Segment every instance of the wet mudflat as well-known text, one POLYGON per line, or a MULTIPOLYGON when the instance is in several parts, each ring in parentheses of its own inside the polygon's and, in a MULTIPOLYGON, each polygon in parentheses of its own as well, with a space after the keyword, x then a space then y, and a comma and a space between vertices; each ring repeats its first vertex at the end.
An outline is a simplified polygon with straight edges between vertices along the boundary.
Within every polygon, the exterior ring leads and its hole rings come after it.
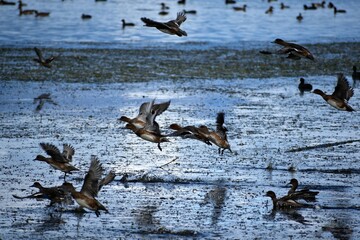
MULTIPOLYGON (((0 116, 1 120, 0 157, 1 161, 0 188, 1 194, 0 235, 1 239, 48 238, 61 238, 65 237, 122 239, 131 238, 217 238, 221 239, 252 238, 294 238, 355 239, 360 236, 359 200, 360 178, 358 142, 329 147, 293 152, 288 150, 321 144, 360 139, 357 112, 350 113, 338 111, 328 106, 318 95, 307 93, 300 97, 297 87, 299 77, 277 77, 273 78, 215 79, 187 79, 113 83, 72 83, 61 81, 1 81, 1 99, 0 116), (35 156, 44 152, 39 146, 39 142, 49 142, 59 146, 63 143, 71 143, 76 150, 73 162, 82 171, 68 176, 67 180, 73 183, 79 191, 92 154, 98 156, 106 171, 113 169, 117 174, 115 181, 100 192, 98 199, 108 208, 110 213, 98 217, 93 213, 79 213, 73 212, 77 205, 48 207, 48 202, 31 199, 13 199, 12 194, 23 196, 36 191, 28 187, 36 180, 46 186, 61 185, 63 174, 40 162, 33 161, 35 156), (172 138, 171 142, 162 144, 163 152, 156 145, 138 138, 116 119, 122 115, 135 116, 141 103, 153 98, 158 102, 171 100, 170 108, 156 119, 166 134, 171 132, 167 127, 172 123, 215 126, 216 112, 224 111, 229 140, 233 153, 225 151, 224 155, 218 155, 218 148, 195 141, 172 138), (273 190, 279 195, 285 195, 289 189, 286 185, 292 177, 299 179, 301 185, 320 192, 315 207, 289 211, 271 212, 272 206, 269 198, 263 196, 267 190, 273 190), (57 106, 45 104, 41 112, 35 112, 34 97, 50 91, 57 106), (119 181, 125 172, 129 175, 129 181, 126 185, 119 181)), ((331 92, 335 85, 336 75, 315 75, 305 78, 315 87, 331 92)), ((350 101, 355 109, 359 109, 359 95, 355 89, 355 95, 350 101)))

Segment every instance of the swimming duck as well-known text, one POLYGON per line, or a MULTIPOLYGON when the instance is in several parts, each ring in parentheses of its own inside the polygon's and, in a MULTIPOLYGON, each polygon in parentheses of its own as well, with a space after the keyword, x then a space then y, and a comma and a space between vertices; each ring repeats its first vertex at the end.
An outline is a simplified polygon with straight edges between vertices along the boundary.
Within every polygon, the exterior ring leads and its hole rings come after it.
POLYGON ((19 11, 19 16, 24 15, 30 15, 35 14, 36 10, 31 10, 29 9, 25 10, 21 9, 23 8, 21 7, 25 5, 23 5, 19 3, 18 7, 19 11))
POLYGON ((290 190, 288 192, 288 197, 294 200, 301 199, 303 199, 307 201, 315 201, 315 199, 316 195, 320 192, 315 191, 311 191, 308 189, 304 189, 297 191, 296 190, 299 184, 297 179, 294 178, 290 180, 289 184, 293 185, 292 186, 290 190))
POLYGON ((233 9, 236 11, 241 11, 246 12, 246 9, 247 5, 245 4, 244 3, 243 7, 238 7, 234 6, 233 9))
POLYGON ((327 2, 323 1, 320 3, 312 3, 313 6, 323 8, 325 7, 325 3, 327 2))
POLYGON ((81 17, 83 20, 87 20, 92 18, 92 16, 88 14, 82 14, 81 17))
POLYGON ((299 22, 303 20, 303 17, 301 13, 299 13, 299 14, 296 18, 299 22))
POLYGON ((271 6, 266 10, 265 14, 272 14, 273 12, 273 6, 271 6))
POLYGON ((169 8, 163 1, 161 4, 160 2, 161 8, 161 10, 168 10, 169 8))
POLYGON ((64 177, 64 181, 67 173, 71 173, 72 171, 76 171, 80 170, 78 169, 70 164, 70 163, 75 152, 74 148, 71 145, 67 144, 63 144, 63 152, 61 153, 60 151, 55 145, 47 143, 40 143, 41 148, 51 157, 48 158, 38 154, 34 160, 43 161, 47 163, 53 167, 53 168, 61 171, 65 173, 64 177))
POLYGON ((268 191, 265 196, 269 197, 272 199, 273 205, 273 209, 278 209, 295 208, 302 207, 303 205, 292 199, 288 196, 285 196, 281 198, 276 198, 276 194, 272 191, 268 191))
POLYGON ((176 35, 180 37, 184 36, 188 36, 186 32, 180 29, 181 24, 186 21, 186 17, 185 13, 181 12, 179 12, 176 19, 166 22, 158 22, 144 17, 140 19, 146 24, 144 26, 150 27, 154 27, 161 31, 162 32, 172 35, 176 35))
POLYGON ((298 88, 302 94, 303 93, 306 91, 311 91, 312 89, 312 85, 307 83, 305 83, 305 79, 304 78, 300 78, 300 85, 299 83, 298 88))
POLYGON ((199 127, 200 132, 203 134, 213 143, 217 146, 219 147, 219 154, 223 154, 225 149, 228 149, 231 153, 232 151, 230 145, 227 139, 227 135, 226 132, 228 131, 226 127, 223 127, 225 114, 221 112, 217 114, 216 123, 217 124, 216 131, 210 131, 207 127, 203 125, 199 127))
POLYGON ((348 103, 349 99, 353 96, 354 92, 353 88, 351 88, 347 80, 343 74, 338 74, 338 77, 337 84, 333 93, 330 95, 325 94, 324 92, 318 89, 314 89, 313 93, 320 95, 328 104, 335 108, 339 110, 348 111, 355 111, 348 103))
POLYGON ((53 60, 54 60, 58 57, 60 56, 52 56, 46 59, 43 56, 41 50, 36 47, 34 47, 34 50, 38 58, 35 58, 32 60, 38 63, 42 66, 49 68, 51 68, 51 64, 53 60))
POLYGON ((212 145, 210 141, 202 131, 198 128, 194 126, 189 126, 181 127, 180 125, 176 124, 171 124, 169 128, 174 130, 176 131, 171 134, 167 135, 168 136, 179 136, 183 138, 189 138, 198 140, 203 142, 209 145, 212 145))
POLYGON ((35 12, 35 16, 38 17, 46 17, 50 15, 50 12, 40 12, 36 10, 35 12))
POLYGON ((0 5, 15 5, 16 3, 15 2, 11 2, 3 0, 0 0, 0 5))
POLYGON ((288 54, 288 58, 295 60, 298 60, 302 58, 307 58, 311 60, 314 60, 314 57, 309 50, 302 46, 294 43, 287 42, 283 40, 278 38, 279 39, 275 39, 274 43, 275 43, 280 45, 284 47, 277 52, 280 54, 288 54))
POLYGON ((185 10, 184 8, 183 13, 186 14, 197 14, 197 11, 195 10, 185 10))
POLYGON ((304 4, 303 6, 304 10, 315 10, 318 8, 313 4, 309 6, 308 6, 304 4))
POLYGON ((158 103, 160 104, 155 104, 152 102, 146 102, 141 104, 138 115, 134 118, 131 119, 125 116, 121 116, 118 120, 134 125, 137 129, 144 128, 146 124, 146 119, 149 114, 151 114, 151 111, 157 111, 157 115, 161 114, 168 109, 169 105, 170 105, 171 101, 166 101, 168 102, 158 103), (149 108, 150 104, 152 105, 151 109, 149 108))
POLYGON ((176 3, 181 4, 186 4, 186 0, 178 0, 178 2, 176 3))
POLYGON ((346 10, 341 9, 337 9, 334 5, 333 9, 334 7, 334 14, 341 13, 346 13, 346 10))
POLYGON ((94 197, 97 197, 98 193, 101 188, 99 183, 104 170, 103 171, 102 165, 99 160, 96 156, 92 155, 91 157, 91 161, 89 169, 86 175, 80 192, 76 191, 76 190, 72 184, 66 181, 63 185, 64 188, 71 193, 71 195, 80 206, 81 208, 85 208, 95 212, 96 216, 99 217, 100 215, 100 209, 108 213, 108 210, 94 197))
POLYGON ((234 0, 225 0, 225 4, 236 4, 236 1, 234 0))
POLYGON ((122 21, 122 28, 124 29, 126 27, 132 27, 136 25, 133 23, 127 23, 125 20, 125 19, 120 20, 122 21))
POLYGON ((58 105, 57 103, 53 101, 50 95, 52 94, 49 93, 46 93, 42 94, 35 98, 34 99, 33 104, 34 102, 34 104, 38 102, 38 104, 35 110, 36 111, 40 111, 45 103, 47 102, 52 104, 54 105, 58 105))
POLYGON ((331 2, 329 2, 327 6, 329 8, 333 8, 334 6, 335 5, 331 2))
POLYGON ((357 70, 356 66, 353 66, 353 69, 352 78, 355 83, 356 80, 360 80, 360 72, 357 72, 357 70))
POLYGON ((280 7, 283 11, 283 9, 286 9, 291 8, 283 3, 282 4, 281 2, 280 7))

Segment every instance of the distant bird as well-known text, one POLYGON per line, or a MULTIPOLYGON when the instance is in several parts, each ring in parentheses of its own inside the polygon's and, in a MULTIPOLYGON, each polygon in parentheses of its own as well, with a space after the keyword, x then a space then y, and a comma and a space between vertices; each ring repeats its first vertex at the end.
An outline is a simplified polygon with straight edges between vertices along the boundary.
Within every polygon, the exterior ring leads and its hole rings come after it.
POLYGON ((0 0, 0 5, 16 5, 16 3, 15 2, 11 2, 3 0, 0 0))
POLYGON ((183 13, 186 14, 197 14, 197 11, 195 10, 185 10, 184 8, 183 13))
POLYGON ((53 167, 53 168, 61 171, 65 173, 64 177, 64 181, 67 173, 71 173, 72 171, 76 171, 80 170, 78 169, 72 165, 70 163, 75 152, 74 148, 71 145, 67 144, 63 144, 63 152, 60 152, 60 151, 55 145, 47 143, 40 143, 41 148, 51 157, 45 157, 41 155, 37 155, 35 159, 34 160, 42 161, 47 163, 53 167))
POLYGON ((144 17, 140 19, 146 24, 144 26, 150 27, 154 27, 161 31, 162 32, 172 35, 176 35, 180 37, 185 36, 187 36, 187 33, 184 31, 180 29, 181 24, 186 21, 186 16, 183 12, 179 12, 176 19, 166 22, 158 22, 144 17))
POLYGON ((353 71, 352 76, 353 82, 357 82, 355 81, 360 80, 360 72, 357 72, 357 69, 355 65, 353 67, 353 71))
POLYGON ((159 125, 155 120, 156 116, 159 115, 162 110, 161 108, 157 108, 153 107, 154 105, 154 101, 153 99, 146 107, 146 121, 144 127, 140 128, 138 128, 131 122, 125 125, 126 128, 132 130, 136 135, 145 140, 148 141, 156 143, 160 151, 162 151, 162 149, 160 145, 160 143, 165 142, 169 142, 169 140, 163 135, 161 133, 159 125))
POLYGON ((297 188, 299 184, 297 179, 294 178, 289 181, 291 182, 287 183, 292 185, 292 186, 290 190, 288 192, 288 196, 292 199, 294 200, 301 199, 308 201, 315 201, 316 199, 315 200, 316 194, 317 196, 319 192, 317 191, 311 191, 308 189, 304 189, 296 191, 297 188))
POLYGON ((18 3, 18 9, 22 8, 23 7, 28 5, 24 3, 23 4, 22 0, 19 0, 18 3))
POLYGON ((50 103, 54 105, 58 105, 57 103, 53 101, 50 95, 52 94, 49 93, 46 93, 42 94, 35 98, 34 99, 33 103, 35 104, 38 103, 38 104, 35 110, 38 111, 40 111, 46 102, 50 103))
POLYGON ((225 4, 236 4, 236 1, 234 0, 225 0, 225 4))
POLYGON ((170 13, 167 11, 163 10, 158 13, 158 14, 162 16, 168 15, 170 13))
POLYGON ((329 8, 334 8, 334 4, 331 2, 329 2, 327 6, 329 8))
POLYGON ((89 169, 86 175, 80 192, 77 191, 71 183, 66 182, 62 185, 66 189, 71 193, 71 195, 80 206, 81 208, 85 208, 95 212, 96 216, 99 217, 100 215, 100 210, 104 211, 108 213, 108 210, 94 197, 97 197, 98 193, 101 188, 100 184, 101 180, 100 180, 104 170, 103 169, 101 164, 99 160, 96 156, 91 156, 91 161, 89 169))
POLYGON ((341 9, 337 9, 334 5, 334 14, 341 13, 346 13, 346 10, 341 9))
POLYGON ((186 4, 186 0, 178 0, 178 2, 176 3, 181 4, 186 4))
POLYGON ((291 8, 283 3, 281 3, 280 6, 281 10, 291 8))
POLYGON ((194 126, 188 126, 182 127, 179 125, 175 123, 176 124, 171 124, 169 128, 175 130, 174 132, 166 136, 171 137, 181 137, 185 139, 191 138, 189 139, 195 139, 203 142, 207 144, 208 145, 212 145, 209 139, 206 135, 201 129, 194 126))
POLYGON ((312 89, 312 85, 307 83, 306 84, 304 78, 300 78, 300 85, 299 83, 298 88, 300 91, 302 95, 305 91, 311 91, 312 89))
POLYGON ((273 209, 281 209, 298 208, 304 206, 292 199, 288 196, 285 196, 281 198, 276 198, 276 194, 272 191, 268 191, 265 196, 270 197, 272 200, 273 205, 273 209))
POLYGON ((243 7, 238 7, 234 6, 233 9, 236 11, 241 11, 246 12, 246 9, 247 5, 245 4, 244 3, 243 7))
POLYGON ((268 3, 275 2, 278 0, 268 0, 268 3))
POLYGON ((303 17, 301 13, 299 13, 299 14, 296 18, 300 23, 303 19, 303 17))
POLYGON ((304 4, 303 6, 304 10, 315 10, 318 8, 313 4, 309 6, 308 6, 304 4))
POLYGON ((35 16, 38 17, 48 17, 50 14, 50 12, 40 12, 36 10, 35 12, 35 16))
POLYGON ((19 11, 19 15, 21 16, 22 15, 30 15, 35 14, 36 10, 29 9, 25 10, 22 9, 23 6, 25 6, 19 3, 18 7, 19 11))
POLYGON ((160 2, 161 8, 161 10, 168 10, 169 8, 163 1, 161 4, 160 2))
POLYGON ((313 6, 323 8, 325 7, 325 3, 327 2, 323 1, 320 3, 312 3, 313 6))
POLYGON ((265 12, 265 14, 272 14, 273 12, 273 6, 270 6, 265 12))
POLYGON ((295 60, 298 60, 302 58, 306 58, 312 60, 314 60, 314 57, 309 50, 302 46, 294 43, 287 42, 281 39, 275 39, 274 43, 275 43, 280 45, 284 47, 277 52, 280 54, 288 54, 288 58, 295 60))
POLYGON ((221 112, 217 114, 216 123, 216 130, 214 131, 210 131, 207 127, 203 125, 199 127, 199 129, 210 141, 212 143, 219 147, 219 154, 223 154, 225 149, 228 149, 231 153, 232 151, 230 145, 227 138, 227 133, 225 133, 229 130, 227 128, 223 126, 224 122, 225 114, 221 112))
POLYGON ((128 23, 124 21, 126 20, 122 19, 121 22, 122 20, 122 28, 124 29, 126 27, 132 27, 136 25, 133 23, 128 23))
POLYGON ((44 58, 40 49, 36 47, 34 47, 34 50, 37 56, 37 58, 35 58, 32 60, 38 63, 42 66, 49 68, 51 68, 51 64, 53 60, 54 60, 58 57, 59 57, 59 55, 57 56, 52 56, 46 59, 44 58))
POLYGON ((92 18, 92 16, 88 14, 82 14, 81 17, 83 20, 87 20, 92 18))
POLYGON ((324 92, 318 89, 314 89, 313 93, 320 95, 328 104, 335 108, 339 110, 348 111, 355 111, 348 103, 349 99, 354 95, 354 90, 350 86, 347 80, 343 74, 338 74, 338 77, 337 84, 333 93, 330 95, 325 94, 324 92))

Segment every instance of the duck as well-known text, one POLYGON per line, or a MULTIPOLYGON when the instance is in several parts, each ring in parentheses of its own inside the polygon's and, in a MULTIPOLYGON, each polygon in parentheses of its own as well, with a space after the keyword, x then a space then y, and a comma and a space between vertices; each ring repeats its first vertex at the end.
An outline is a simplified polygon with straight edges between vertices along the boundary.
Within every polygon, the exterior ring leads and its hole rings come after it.
POLYGON ((184 8, 183 13, 186 14, 197 14, 197 11, 195 10, 185 10, 184 8))
MULTIPOLYGON (((96 198, 101 188, 100 184, 101 182, 101 177, 104 171, 102 165, 99 160, 96 156, 92 155, 89 169, 86 175, 80 192, 76 191, 76 190, 72 183, 66 182, 62 186, 70 193, 72 197, 80 206, 80 208, 85 208, 89 210, 94 211, 97 217, 101 216, 100 215, 100 210, 107 213, 109 212, 106 207, 99 202, 96 198)), ((106 182, 107 185, 110 182, 106 182)), ((110 177, 111 182, 112 181, 110 177)))
POLYGON ((246 12, 247 5, 245 4, 244 3, 243 7, 238 7, 234 6, 233 9, 236 11, 241 11, 246 12))
POLYGON ((36 10, 35 12, 35 16, 38 17, 46 17, 50 15, 50 12, 40 12, 36 10))
POLYGON ((281 209, 298 208, 303 206, 303 205, 292 199, 288 196, 280 197, 282 198, 277 198, 275 192, 271 191, 267 191, 265 195, 266 196, 271 198, 273 203, 273 209, 281 209))
POLYGON ((281 3, 280 6, 281 10, 291 8, 283 3, 281 3))
POLYGON ((357 68, 354 64, 353 69, 352 78, 355 83, 356 80, 360 80, 360 72, 357 72, 357 68))
POLYGON ((0 5, 16 5, 16 3, 15 2, 11 2, 3 0, 0 0, 0 5))
POLYGON ((231 153, 232 151, 230 145, 227 139, 227 133, 225 133, 229 130, 227 128, 223 126, 225 117, 225 115, 222 111, 217 114, 216 123, 217 126, 215 131, 211 131, 204 125, 200 125, 199 129, 203 135, 204 134, 210 141, 212 143, 219 147, 218 152, 222 155, 227 148, 231 153))
POLYGON ((38 97, 34 98, 33 104, 34 102, 34 104, 38 103, 37 107, 36 107, 35 111, 40 111, 46 102, 50 103, 54 105, 58 105, 57 103, 53 101, 50 95, 52 94, 48 93, 42 93, 44 94, 40 94, 38 97))
POLYGON ((67 196, 66 192, 62 187, 62 186, 51 187, 47 188, 48 187, 44 187, 38 182, 33 182, 35 183, 29 187, 34 187, 39 189, 39 191, 33 194, 26 196, 22 197, 16 196, 18 195, 13 195, 14 198, 21 199, 29 198, 42 199, 46 199, 50 200, 50 202, 49 206, 51 206, 55 204, 56 203, 69 202, 67 196))
POLYGON ((308 189, 304 189, 297 191, 296 190, 299 184, 297 179, 294 178, 290 180, 290 181, 288 184, 292 185, 290 190, 288 192, 288 196, 292 199, 294 200, 301 199, 308 201, 315 201, 315 197, 320 193, 317 191, 311 191, 308 189))
POLYGON ((186 4, 186 0, 178 0, 178 2, 176 3, 181 4, 186 4))
POLYGON ((334 8, 334 4, 331 2, 329 2, 327 6, 327 7, 331 9, 332 8, 334 8))
POLYGON ((300 23, 303 19, 303 17, 301 13, 299 13, 299 14, 296 18, 300 23))
POLYGON ((37 56, 37 58, 35 58, 32 60, 38 63, 42 66, 47 68, 51 68, 51 64, 55 59, 59 57, 60 56, 52 56, 48 58, 45 59, 43 56, 42 52, 39 48, 35 47, 34 46, 34 50, 37 56))
POLYGON ((234 0, 225 0, 225 4, 236 4, 236 1, 234 0))
POLYGON ((124 29, 126 27, 132 27, 136 25, 133 23, 127 23, 125 20, 125 19, 120 20, 122 21, 122 28, 124 29))
POLYGON ((149 27, 153 27, 157 28, 159 31, 172 35, 176 35, 180 37, 185 36, 187 36, 187 33, 181 29, 180 28, 181 24, 186 21, 186 14, 183 12, 179 12, 176 19, 166 22, 158 22, 142 16, 141 20, 146 24, 143 26, 149 27))
POLYGON ((36 10, 28 9, 27 10, 23 10, 22 7, 25 6, 19 3, 18 7, 19 11, 19 16, 24 15, 30 15, 35 14, 36 10))
POLYGON ((156 104, 152 102, 145 102, 140 105, 139 111, 138 115, 134 118, 130 119, 130 118, 126 116, 122 116, 117 120, 122 121, 133 125, 138 129, 144 128, 146 124, 146 120, 147 116, 152 112, 150 111, 157 111, 157 115, 161 114, 168 109, 169 105, 170 105, 171 101, 170 101, 165 102, 156 104), (150 104, 152 105, 151 109, 149 108, 150 104))
POLYGON ((145 140, 148 141, 156 143, 160 151, 162 151, 162 149, 160 145, 160 143, 165 142, 169 142, 169 140, 163 135, 161 133, 159 125, 155 120, 156 117, 162 109, 153 107, 154 103, 153 99, 146 107, 146 121, 144 127, 140 128, 137 128, 134 124, 130 123, 126 124, 125 128, 132 130, 136 135, 145 140))
POLYGON ((273 6, 270 6, 265 12, 265 14, 272 14, 273 12, 273 6))
POLYGON ((87 20, 92 18, 92 16, 88 14, 82 14, 81 17, 83 20, 87 20))
POLYGON ((322 90, 318 89, 314 89, 313 93, 316 94, 320 95, 328 104, 335 108, 339 110, 346 111, 351 111, 349 112, 356 111, 347 103, 354 94, 354 90, 350 87, 349 83, 344 75, 345 74, 339 73, 338 76, 337 84, 333 93, 330 95, 325 94, 322 90))
POLYGON ((302 94, 303 93, 306 91, 311 91, 312 89, 312 85, 307 83, 305 83, 305 79, 304 78, 300 78, 300 82, 298 86, 298 88, 302 94))
POLYGON ((208 145, 212 145, 212 143, 210 141, 202 131, 198 128, 194 126, 188 126, 182 127, 179 125, 175 123, 169 126, 170 129, 175 130, 172 134, 166 135, 169 136, 179 136, 185 139, 187 138, 194 139, 201 141, 208 145))
POLYGON ((35 159, 33 160, 41 161, 45 162, 51 166, 55 169, 59 170, 65 173, 64 177, 64 181, 65 181, 66 175, 67 173, 71 173, 73 171, 79 171, 79 169, 70 164, 70 163, 75 152, 74 148, 71 145, 67 144, 63 144, 63 152, 61 153, 59 149, 54 145, 49 143, 40 143, 40 147, 51 157, 45 157, 42 155, 37 155, 35 159))
POLYGON ((169 8, 163 1, 161 4, 160 2, 161 8, 161 10, 169 10, 169 8))
POLYGON ((306 58, 311 60, 315 60, 314 57, 310 51, 304 47, 300 45, 293 43, 287 42, 281 39, 278 38, 273 42, 280 45, 284 47, 277 52, 280 54, 288 54, 288 58, 295 60, 298 60, 302 58, 306 58))
POLYGON ((337 9, 334 5, 333 10, 334 8, 334 15, 336 15, 338 13, 346 13, 346 10, 341 9, 337 9))
POLYGON ((313 4, 309 6, 308 6, 304 4, 303 6, 304 10, 315 10, 318 8, 313 4))
POLYGON ((319 3, 312 3, 313 6, 323 8, 325 7, 325 3, 327 2, 323 1, 319 3))

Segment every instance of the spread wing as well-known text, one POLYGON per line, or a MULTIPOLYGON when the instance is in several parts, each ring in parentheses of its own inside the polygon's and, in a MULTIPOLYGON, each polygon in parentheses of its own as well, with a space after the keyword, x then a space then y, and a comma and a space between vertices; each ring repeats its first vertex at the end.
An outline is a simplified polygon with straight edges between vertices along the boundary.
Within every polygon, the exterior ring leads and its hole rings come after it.
POLYGON ((85 177, 84 182, 82 188, 80 192, 88 196, 93 198, 97 196, 99 189, 99 181, 103 173, 103 169, 101 164, 99 160, 96 156, 92 155, 91 158, 91 162, 89 170, 85 177))
POLYGON ((47 143, 40 143, 40 145, 45 152, 52 157, 52 159, 58 162, 60 162, 64 163, 68 162, 63 156, 60 152, 59 150, 55 145, 47 143))
POLYGON ((41 50, 35 47, 34 46, 34 51, 35 51, 40 61, 43 61, 43 58, 41 50))
POLYGON ((145 23, 145 26, 151 27, 162 28, 166 28, 170 29, 166 24, 152 20, 148 18, 143 17, 143 18, 140 19, 145 23))
POLYGON ((181 24, 186 21, 187 17, 186 19, 186 16, 184 12, 178 12, 177 15, 177 19, 176 17, 175 21, 180 28, 180 26, 181 24))
POLYGON ((74 155, 75 151, 73 147, 71 145, 67 144, 63 144, 63 154, 62 152, 63 157, 69 161, 69 162, 72 161, 72 156, 74 155))
POLYGON ((344 75, 345 74, 338 74, 338 79, 337 84, 335 88, 335 90, 332 95, 335 97, 342 99, 346 99, 347 101, 353 96, 354 92, 352 88, 350 87, 349 83, 344 75))
POLYGON ((114 180, 115 176, 116 176, 114 171, 110 171, 99 183, 99 192, 103 186, 106 185, 107 185, 114 180))

